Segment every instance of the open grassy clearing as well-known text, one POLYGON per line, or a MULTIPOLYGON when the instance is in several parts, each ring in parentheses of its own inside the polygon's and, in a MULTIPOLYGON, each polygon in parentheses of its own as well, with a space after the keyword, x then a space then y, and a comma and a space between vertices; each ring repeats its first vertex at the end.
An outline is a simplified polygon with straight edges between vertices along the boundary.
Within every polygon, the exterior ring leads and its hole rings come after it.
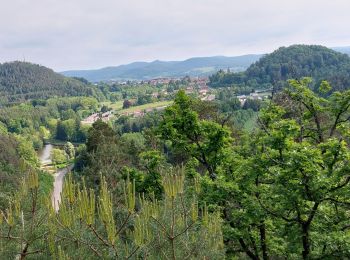
POLYGON ((112 102, 114 103, 110 102, 102 102, 101 105, 105 105, 113 109, 114 110, 118 110, 122 109, 123 105, 123 100, 119 100, 121 101, 112 102))
POLYGON ((150 103, 138 106, 133 106, 127 109, 121 109, 116 111, 120 113, 127 112, 133 112, 139 110, 141 111, 147 109, 159 107, 171 105, 174 102, 172 101, 162 101, 158 102, 150 103))

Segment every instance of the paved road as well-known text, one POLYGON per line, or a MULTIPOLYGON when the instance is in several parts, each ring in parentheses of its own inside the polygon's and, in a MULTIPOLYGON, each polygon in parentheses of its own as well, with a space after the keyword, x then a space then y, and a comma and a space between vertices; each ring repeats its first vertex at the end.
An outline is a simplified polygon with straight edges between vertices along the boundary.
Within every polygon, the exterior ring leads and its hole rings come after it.
MULTIPOLYGON (((54 187, 51 200, 52 198, 53 207, 54 207, 56 211, 58 211, 61 198, 60 195, 63 189, 64 177, 67 173, 71 171, 73 167, 73 165, 71 165, 66 168, 61 169, 57 170, 55 174, 54 175, 54 187)), ((41 152, 38 154, 41 164, 44 168, 48 165, 52 163, 51 158, 51 152, 54 147, 50 144, 46 144, 43 148, 41 152)))
POLYGON ((73 165, 71 165, 66 168, 60 169, 59 169, 54 176, 54 189, 52 195, 52 200, 53 206, 57 212, 59 208, 59 204, 61 200, 61 196, 60 195, 62 191, 64 182, 64 176, 73 169, 73 165))

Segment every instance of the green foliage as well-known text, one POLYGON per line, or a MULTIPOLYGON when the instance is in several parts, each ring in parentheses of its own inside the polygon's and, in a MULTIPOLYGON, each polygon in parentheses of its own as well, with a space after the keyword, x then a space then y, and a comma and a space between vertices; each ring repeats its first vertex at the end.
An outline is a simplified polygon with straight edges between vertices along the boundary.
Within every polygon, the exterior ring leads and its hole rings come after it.
POLYGON ((21 136, 17 135, 16 134, 16 138, 18 142, 17 152, 21 157, 22 158, 32 166, 34 167, 38 167, 39 166, 39 162, 37 156, 35 149, 34 151, 33 143, 29 140, 21 136))
POLYGON ((118 194, 117 182, 128 179, 135 180, 137 191, 146 195, 154 195, 159 199, 163 193, 160 180, 161 176, 161 170, 166 167, 165 157, 158 151, 145 151, 146 147, 145 144, 146 140, 141 133, 127 133, 118 138, 115 132, 106 124, 102 122, 95 122, 89 132, 89 136, 87 141, 86 150, 78 150, 77 163, 79 174, 84 176, 88 184, 92 184, 96 186, 100 181, 98 173, 103 173, 108 182, 113 185, 114 190, 116 197, 118 194))
POLYGON ((250 109, 243 110, 235 97, 235 89, 219 90, 219 102, 203 102, 185 95, 182 90, 177 93, 174 103, 161 113, 151 113, 141 118, 119 117, 114 123, 108 124, 99 120, 89 128, 80 126, 79 122, 83 114, 97 109, 96 99, 77 98, 38 100, 0 110, 0 120, 5 130, 0 135, 0 146, 8 148, 0 151, 0 257, 11 258, 18 256, 36 259, 93 259, 97 258, 168 259, 222 259, 226 257, 236 259, 346 259, 350 257, 349 215, 350 155, 350 91, 335 91, 327 81, 313 82, 311 78, 287 81, 288 87, 282 92, 276 93, 256 112, 251 109, 255 104, 248 104, 250 109), (39 166, 34 147, 39 148, 43 138, 59 134, 61 130, 73 140, 82 131, 87 138, 86 144, 75 149, 71 143, 65 143, 63 150, 53 150, 57 155, 53 162, 65 162, 75 156, 75 173, 66 177, 59 211, 55 211, 51 204, 52 176, 38 171, 39 166))
POLYGON ((227 223, 225 229, 226 239, 232 240, 231 251, 242 250, 252 258, 278 258, 282 256, 294 259, 326 258, 330 257, 349 258, 349 237, 346 231, 348 223, 348 204, 350 179, 348 175, 349 167, 347 162, 350 157, 347 132, 349 127, 350 92, 335 92, 327 99, 321 98, 311 91, 309 87, 311 80, 307 78, 298 81, 292 79, 283 99, 276 98, 282 107, 274 104, 263 110, 259 118, 260 131, 246 141, 244 146, 236 147, 234 175, 229 174, 226 178, 232 178, 238 187, 230 189, 232 194, 226 194, 229 183, 206 183, 203 197, 215 206, 223 205, 227 223), (229 202, 224 200, 229 197, 234 198, 229 202))
POLYGON ((141 191, 145 194, 153 194, 157 199, 161 198, 163 193, 163 189, 161 183, 161 177, 162 179, 161 173, 166 165, 165 161, 165 157, 157 151, 148 151, 140 154, 140 162, 142 166, 146 171, 144 174, 143 181, 141 185, 141 191))
POLYGON ((151 129, 159 124, 160 118, 160 114, 158 113, 153 113, 151 112, 146 114, 142 117, 135 118, 131 118, 126 116, 121 116, 116 120, 114 125, 113 126, 113 127, 117 133, 121 135, 125 133, 137 132, 141 132, 147 129, 151 129))
POLYGON ((126 99, 125 101, 124 99, 123 106, 122 108, 125 109, 129 108, 132 104, 129 100, 126 99))
POLYGON ((74 146, 71 142, 67 142, 64 146, 64 150, 67 156, 68 160, 74 159, 75 155, 75 150, 74 146))
MULTIPOLYGON (((149 103, 152 103, 153 99, 152 100, 152 96, 148 95, 139 95, 137 99, 137 105, 141 105, 149 103)), ((123 106, 124 108, 124 105, 123 106)))
POLYGON ((48 216, 45 209, 45 198, 51 194, 49 193, 45 193, 45 187, 44 189, 40 187, 43 183, 40 179, 38 173, 29 169, 22 169, 26 171, 26 176, 21 183, 20 189, 15 194, 8 207, 0 210, 0 257, 6 259, 12 259, 18 257, 23 259, 38 256, 45 259, 50 255, 46 252, 47 248, 47 244, 45 240, 48 233, 47 224, 48 216))
POLYGON ((225 88, 221 90, 220 90, 217 97, 218 101, 217 102, 221 111, 225 113, 228 112, 239 110, 241 109, 241 104, 239 100, 236 96, 236 93, 230 88, 225 88))
POLYGON ((126 155, 120 145, 121 144, 116 134, 110 126, 98 119, 89 130, 86 145, 87 146, 78 151, 76 162, 78 174, 80 176, 84 175, 88 185, 98 188, 98 184, 100 183, 100 174, 104 175, 109 183, 115 188, 115 186, 121 177, 116 176, 123 166, 127 166, 129 162, 126 162, 126 155))
POLYGON ((262 101, 260 100, 250 99, 248 99, 244 102, 243 109, 248 110, 246 109, 250 109, 256 112, 259 111, 262 106, 262 101))
POLYGON ((216 178, 217 170, 221 163, 225 158, 225 148, 227 148, 230 140, 228 130, 223 126, 221 126, 214 122, 207 120, 200 120, 197 113, 192 108, 193 101, 189 97, 185 95, 184 91, 179 91, 175 99, 174 104, 166 109, 162 122, 160 123, 159 130, 161 137, 164 141, 170 141, 170 146, 174 153, 181 153, 181 156, 193 157, 199 161, 205 168, 208 172, 211 178, 216 178))
POLYGON ((321 46, 313 45, 293 45, 289 47, 282 47, 270 54, 264 56, 257 62, 253 64, 243 73, 239 73, 219 71, 219 72, 210 77, 210 86, 215 87, 235 86, 240 93, 249 93, 251 89, 265 89, 274 87, 274 89, 280 91, 286 86, 285 81, 292 78, 313 77, 315 80, 315 84, 309 87, 319 86, 321 82, 325 80, 329 81, 332 86, 334 91, 341 91, 346 89, 350 84, 350 58, 346 55, 321 46))
POLYGON ((20 180, 24 173, 20 169, 23 162, 18 151, 19 142, 11 135, 6 135, 0 134, 0 147, 7 149, 1 149, 0 152, 0 209, 4 207, 9 202, 10 198, 14 191, 19 189, 20 180))
POLYGON ((72 140, 74 135, 76 131, 76 124, 75 120, 71 119, 67 119, 69 120, 59 121, 58 122, 57 127, 56 138, 59 140, 72 140))
POLYGON ((50 196, 53 189, 54 178, 53 175, 44 171, 40 171, 38 175, 39 181, 39 188, 38 192, 46 196, 50 196))
POLYGON ((52 162, 54 165, 58 164, 62 164, 66 162, 67 160, 67 155, 64 150, 59 149, 55 148, 53 150, 52 148, 51 154, 51 158, 52 162))
POLYGON ((116 137, 114 132, 113 129, 101 120, 97 120, 92 126, 88 133, 88 137, 86 145, 87 147, 87 151, 96 151, 99 145, 108 144, 112 144, 116 142, 116 137))
POLYGON ((124 201, 119 201, 117 209, 113 206, 111 193, 108 189, 106 180, 102 177, 98 197, 92 189, 88 190, 85 185, 81 187, 73 182, 70 175, 65 182, 59 211, 55 212, 49 199, 46 203, 41 203, 44 199, 43 195, 39 193, 40 185, 38 175, 31 172, 22 184, 22 189, 16 196, 12 204, 5 210, 0 213, 0 242, 1 256, 11 258, 18 254, 23 258, 57 258, 61 259, 80 258, 88 259, 101 258, 107 259, 114 258, 139 258, 160 259, 167 257, 174 259, 183 259, 185 256, 198 259, 220 259, 224 258, 224 252, 220 218, 217 213, 209 213, 206 207, 199 209, 195 194, 188 194, 185 188, 183 170, 177 169, 168 172, 162 182, 166 195, 163 200, 149 200, 135 194, 135 184, 128 181, 122 184, 124 188, 124 201))
POLYGON ((123 146, 123 151, 129 159, 136 166, 139 162, 139 157, 140 153, 144 151, 146 148, 146 140, 144 136, 140 133, 136 132, 137 133, 124 133, 120 138, 120 145, 123 146))
POLYGON ((4 123, 0 122, 0 135, 4 135, 8 133, 8 131, 6 125, 4 123))
POLYGON ((82 142, 86 140, 86 126, 82 126, 80 123, 81 117, 86 112, 89 114, 97 110, 97 100, 93 98, 83 97, 68 97, 66 98, 55 98, 49 99, 43 103, 34 102, 21 104, 8 107, 0 108, 0 125, 6 127, 8 132, 19 134, 27 139, 30 139, 33 144, 33 147, 37 150, 41 149, 44 139, 55 138, 65 141, 69 138, 71 141, 82 142), (66 120, 59 120, 64 118, 66 120))
MULTIPOLYGON (((65 77, 45 67, 25 62, 20 62, 15 62, 0 64, 0 92, 5 99, 5 103, 22 102, 26 100, 41 99, 46 99, 55 96, 61 97, 70 96, 93 96, 103 100, 103 95, 97 88, 92 85, 87 84, 75 79, 65 77)), ((33 103, 37 104, 38 102, 33 103)))

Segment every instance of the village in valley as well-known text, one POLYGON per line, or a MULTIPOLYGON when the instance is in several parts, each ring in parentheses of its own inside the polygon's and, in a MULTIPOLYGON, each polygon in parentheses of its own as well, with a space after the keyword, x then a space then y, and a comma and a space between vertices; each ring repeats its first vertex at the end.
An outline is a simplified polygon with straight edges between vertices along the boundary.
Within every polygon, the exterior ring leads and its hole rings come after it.
MULTIPOLYGON (((147 81, 114 81, 106 83, 112 86, 119 86, 119 89, 130 88, 137 89, 137 88, 141 89, 145 86, 153 91, 148 90, 146 94, 134 94, 132 97, 124 96, 126 98, 112 102, 105 102, 101 105, 106 109, 103 109, 99 112, 94 113, 82 120, 82 124, 92 124, 101 118, 104 123, 122 116, 128 116, 134 118, 141 117, 148 113, 156 111, 163 111, 167 107, 173 103, 173 99, 176 93, 181 89, 188 95, 198 98, 203 101, 212 102, 216 99, 216 94, 218 90, 208 86, 209 81, 208 77, 196 77, 194 78, 186 77, 181 79, 175 78, 158 78, 147 81), (138 102, 141 97, 137 95, 145 95, 149 98, 147 103, 141 104, 138 102)), ((235 95, 242 107, 247 100, 264 100, 269 98, 271 94, 270 89, 266 90, 255 90, 254 92, 244 95, 235 95)))

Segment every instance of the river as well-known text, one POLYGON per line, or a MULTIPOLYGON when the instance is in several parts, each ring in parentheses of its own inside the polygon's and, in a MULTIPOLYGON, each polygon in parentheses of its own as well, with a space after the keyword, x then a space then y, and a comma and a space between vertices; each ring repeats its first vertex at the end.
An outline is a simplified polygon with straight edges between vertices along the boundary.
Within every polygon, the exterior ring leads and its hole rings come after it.
MULTIPOLYGON (((65 175, 72 170, 73 166, 74 165, 70 165, 67 167, 62 169, 58 169, 54 175, 54 179, 53 190, 51 200, 52 198, 53 207, 54 207, 56 211, 58 211, 61 198, 60 194, 61 194, 63 188, 64 178, 65 175)), ((40 160, 42 168, 46 167, 52 163, 51 158, 51 152, 54 147, 54 145, 50 144, 45 144, 42 150, 38 152, 38 156, 40 160)))
POLYGON ((52 144, 45 144, 43 148, 38 152, 38 156, 40 160, 42 166, 49 164, 51 164, 51 152, 54 147, 52 144))

